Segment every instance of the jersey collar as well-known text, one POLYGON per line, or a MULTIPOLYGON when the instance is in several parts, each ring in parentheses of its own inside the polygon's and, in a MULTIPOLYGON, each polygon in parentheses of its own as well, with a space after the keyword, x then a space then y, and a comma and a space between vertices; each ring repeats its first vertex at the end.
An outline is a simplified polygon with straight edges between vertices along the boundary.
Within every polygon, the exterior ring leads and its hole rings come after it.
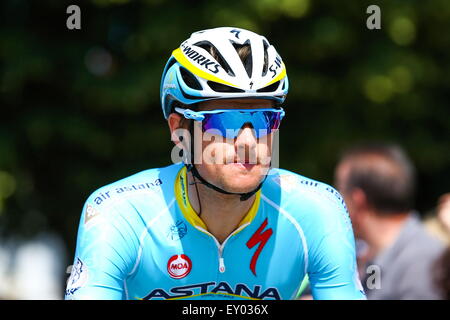
MULTIPOLYGON (((198 215, 192 207, 189 200, 188 196, 187 181, 187 171, 185 166, 183 166, 178 173, 176 179, 174 189, 175 187, 175 196, 178 204, 186 220, 192 225, 197 228, 200 228, 207 231, 207 227, 202 219, 198 215)), ((261 190, 255 193, 255 200, 248 212, 238 225, 238 229, 242 229, 245 226, 251 223, 251 222, 255 217, 259 209, 261 190)))

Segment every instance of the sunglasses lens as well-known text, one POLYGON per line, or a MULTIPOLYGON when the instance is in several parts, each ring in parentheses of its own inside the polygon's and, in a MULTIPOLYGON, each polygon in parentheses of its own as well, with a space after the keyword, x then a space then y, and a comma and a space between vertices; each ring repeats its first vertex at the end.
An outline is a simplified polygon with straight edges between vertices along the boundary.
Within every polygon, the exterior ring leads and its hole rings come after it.
POLYGON ((282 116, 281 112, 267 111, 225 111, 225 112, 210 114, 205 114, 205 118, 202 122, 202 127, 203 131, 213 130, 218 130, 223 137, 232 138, 236 138, 239 133, 241 128, 246 124, 250 124, 254 130, 255 134, 257 138, 264 136, 279 128, 282 116))

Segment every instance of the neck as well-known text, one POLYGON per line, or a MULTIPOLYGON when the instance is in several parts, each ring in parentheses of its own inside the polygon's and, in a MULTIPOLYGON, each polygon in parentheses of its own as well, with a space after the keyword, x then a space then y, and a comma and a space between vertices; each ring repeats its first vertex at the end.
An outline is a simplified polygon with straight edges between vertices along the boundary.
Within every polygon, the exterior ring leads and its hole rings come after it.
POLYGON ((190 171, 187 175, 189 200, 192 207, 199 215, 207 227, 209 232, 221 243, 234 231, 237 229, 239 224, 249 211, 257 196, 253 195, 248 199, 242 202, 239 195, 233 195, 223 194, 213 190, 199 183, 198 179, 195 179, 190 171))
POLYGON ((402 213, 404 212, 393 215, 385 216, 381 216, 375 213, 371 214, 370 222, 368 220, 368 228, 367 228, 365 240, 369 246, 370 255, 373 257, 379 254, 384 250, 393 244, 396 240, 405 222, 409 216, 409 212, 402 213))

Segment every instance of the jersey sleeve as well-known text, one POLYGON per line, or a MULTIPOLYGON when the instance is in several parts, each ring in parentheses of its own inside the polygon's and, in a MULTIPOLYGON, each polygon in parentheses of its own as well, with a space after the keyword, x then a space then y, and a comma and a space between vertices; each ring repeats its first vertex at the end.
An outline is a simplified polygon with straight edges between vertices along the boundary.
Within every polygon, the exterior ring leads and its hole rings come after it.
POLYGON ((93 300, 108 299, 112 300, 121 299, 127 299, 125 280, 131 271, 136 260, 139 244, 139 240, 134 233, 127 216, 121 212, 121 203, 104 200, 101 196, 101 192, 96 192, 88 198, 84 206, 78 231, 77 242, 74 262, 65 293, 65 299, 86 299, 93 300))
POLYGON ((308 254, 309 258, 308 273, 312 294, 314 299, 328 300, 335 300, 366 299, 364 291, 359 279, 356 262, 355 247, 355 243, 351 224, 347 209, 343 200, 339 193, 333 188, 327 185, 322 184, 319 201, 315 201, 315 218, 309 229, 309 250, 308 254))

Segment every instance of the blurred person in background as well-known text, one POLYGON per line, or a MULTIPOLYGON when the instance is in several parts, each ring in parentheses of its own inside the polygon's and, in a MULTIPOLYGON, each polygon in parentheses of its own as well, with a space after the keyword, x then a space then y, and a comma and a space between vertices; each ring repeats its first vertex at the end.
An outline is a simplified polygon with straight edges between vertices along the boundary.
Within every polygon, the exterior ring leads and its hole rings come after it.
POLYGON ((445 193, 439 198, 437 206, 435 210, 426 217, 425 221, 425 225, 429 232, 438 238, 442 241, 448 246, 450 246, 450 193, 445 193))
POLYGON ((435 284, 445 300, 450 300, 450 249, 449 245, 444 252, 437 260, 435 266, 436 270, 435 277, 435 284))
POLYGON ((414 211, 415 169, 405 153, 399 146, 386 144, 367 144, 354 147, 344 152, 335 169, 335 178, 336 186, 343 196, 348 207, 356 239, 363 244, 358 260, 363 284, 368 299, 382 300, 387 299, 438 299, 442 297, 433 280, 435 272, 434 267, 435 260, 443 253, 444 245, 427 232, 420 219, 418 213, 414 211), (373 275, 377 276, 379 285, 372 285, 373 275), (377 269, 381 272, 377 274, 368 271, 377 269))
POLYGON ((425 224, 428 230, 434 235, 440 239, 446 244, 447 248, 444 253, 440 256, 438 258, 435 265, 436 271, 435 284, 439 289, 445 300, 450 300, 450 193, 444 193, 438 200, 438 204, 435 211, 425 220, 425 224))

